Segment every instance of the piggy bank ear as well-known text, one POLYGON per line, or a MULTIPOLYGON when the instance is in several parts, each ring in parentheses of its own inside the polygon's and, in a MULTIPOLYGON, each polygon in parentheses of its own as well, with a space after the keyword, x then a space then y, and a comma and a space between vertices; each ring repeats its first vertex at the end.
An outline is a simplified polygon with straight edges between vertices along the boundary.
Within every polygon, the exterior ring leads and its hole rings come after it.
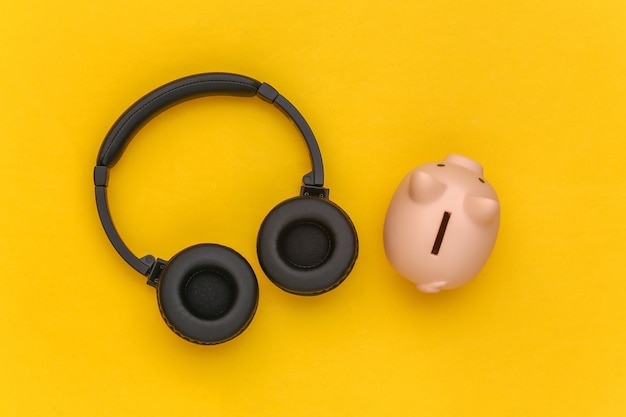
POLYGON ((475 223, 485 226, 491 223, 498 217, 500 208, 498 200, 486 197, 482 197, 471 195, 467 195, 464 200, 464 210, 475 223))
POLYGON ((410 174, 409 183, 409 195, 412 200, 417 203, 425 203, 433 201, 443 194, 447 187, 447 185, 441 182, 428 173, 421 171, 415 171, 410 174))

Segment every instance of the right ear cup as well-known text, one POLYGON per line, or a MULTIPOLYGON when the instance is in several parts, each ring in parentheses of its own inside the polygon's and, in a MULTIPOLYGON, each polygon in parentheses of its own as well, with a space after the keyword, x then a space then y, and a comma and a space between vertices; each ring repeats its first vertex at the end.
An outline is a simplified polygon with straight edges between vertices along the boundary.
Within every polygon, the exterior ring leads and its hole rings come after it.
POLYGON ((301 295, 317 295, 333 289, 345 279, 352 269, 358 255, 358 240, 355 228, 351 220, 341 208, 329 200, 315 197, 295 197, 281 203, 270 212, 262 224, 258 235, 257 248, 260 265, 270 280, 279 287, 288 292, 301 295))
POLYGON ((250 323, 255 313, 258 301, 258 284, 252 268, 244 258, 232 249, 216 244, 200 244, 185 249, 174 256, 167 264, 160 275, 157 287, 157 299, 162 316, 168 326, 181 337, 189 341, 200 344, 215 344, 224 342, 240 334, 250 323))

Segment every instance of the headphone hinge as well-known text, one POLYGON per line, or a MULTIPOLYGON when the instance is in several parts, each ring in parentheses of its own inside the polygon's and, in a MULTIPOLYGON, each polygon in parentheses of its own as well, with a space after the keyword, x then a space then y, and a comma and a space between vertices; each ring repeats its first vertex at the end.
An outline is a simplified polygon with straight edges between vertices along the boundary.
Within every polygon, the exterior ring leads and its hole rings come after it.
POLYGON ((329 188, 307 185, 301 186, 301 187, 300 196, 307 196, 323 198, 329 199, 329 188))
POLYGON ((156 288, 159 281, 159 278, 164 268, 167 263, 164 259, 157 258, 147 275, 148 279, 146 284, 155 288, 156 288))

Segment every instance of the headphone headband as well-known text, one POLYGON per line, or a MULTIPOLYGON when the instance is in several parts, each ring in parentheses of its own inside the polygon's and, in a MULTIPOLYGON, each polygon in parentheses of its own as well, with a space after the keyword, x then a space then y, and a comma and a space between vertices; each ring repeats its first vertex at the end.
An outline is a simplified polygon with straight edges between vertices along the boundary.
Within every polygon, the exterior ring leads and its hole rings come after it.
MULTIPOLYGON (((310 155, 312 171, 303 176, 303 182, 306 186, 323 189, 324 177, 323 165, 320 150, 312 130, 302 115, 286 98, 281 95, 270 85, 245 76, 227 73, 207 73, 189 76, 173 81, 154 90, 140 99, 121 115, 107 134, 100 148, 94 173, 94 179, 97 209, 103 226, 110 241, 126 262, 143 275, 151 274, 156 261, 152 254, 139 259, 131 252, 122 240, 113 223, 108 205, 106 188, 108 181, 108 172, 120 158, 124 150, 138 130, 153 118, 168 108, 185 101, 200 97, 218 95, 251 97, 257 95, 263 100, 274 104, 293 121, 304 138, 310 155)), ((327 189, 323 191, 327 197, 327 189)))
POLYGON ((312 130, 302 115, 286 98, 281 95, 270 85, 242 75, 226 73, 207 73, 189 76, 173 81, 154 90, 140 99, 122 114, 107 134, 98 154, 97 165, 112 168, 120 158, 124 150, 138 130, 153 118, 170 107, 185 101, 196 98, 215 95, 237 96, 250 97, 258 94, 263 100, 274 104, 294 122, 305 140, 310 156, 313 170, 302 178, 305 185, 323 186, 324 180, 323 165, 320 150, 312 130))

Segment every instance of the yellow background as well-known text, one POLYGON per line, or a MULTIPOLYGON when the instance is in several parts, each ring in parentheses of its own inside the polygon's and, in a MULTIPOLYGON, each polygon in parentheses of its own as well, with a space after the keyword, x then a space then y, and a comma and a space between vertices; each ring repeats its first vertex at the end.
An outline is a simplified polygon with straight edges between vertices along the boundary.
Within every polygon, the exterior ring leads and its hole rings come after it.
POLYGON ((0 264, 0 414, 4 416, 385 416, 626 416, 626 221, 623 216, 626 203, 626 3, 622 0, 524 0, 315 1, 36 1, 4 2, 0 16, 0 264), (155 292, 111 248, 97 218, 91 173, 102 138, 118 116, 143 93, 179 77, 212 70, 241 73, 272 84, 301 110, 316 134, 322 150, 331 198, 349 213, 359 233, 361 251, 355 269, 342 286, 322 297, 306 298, 290 295, 273 286, 261 271, 255 254, 256 234, 264 215, 279 202, 296 194, 310 163, 295 127, 277 110, 257 99, 208 98, 186 103, 161 115, 140 132, 112 172, 109 195, 114 219, 127 244, 139 255, 150 253, 165 258, 197 242, 217 242, 234 248, 250 261, 258 276, 261 298, 255 320, 239 338, 215 347, 188 344, 168 330, 157 311, 155 292), (401 178, 416 165, 443 159, 449 153, 460 153, 481 161, 502 202, 502 223, 495 251, 480 275, 466 287, 436 295, 421 294, 394 272, 384 256, 381 234, 387 204, 401 178))

